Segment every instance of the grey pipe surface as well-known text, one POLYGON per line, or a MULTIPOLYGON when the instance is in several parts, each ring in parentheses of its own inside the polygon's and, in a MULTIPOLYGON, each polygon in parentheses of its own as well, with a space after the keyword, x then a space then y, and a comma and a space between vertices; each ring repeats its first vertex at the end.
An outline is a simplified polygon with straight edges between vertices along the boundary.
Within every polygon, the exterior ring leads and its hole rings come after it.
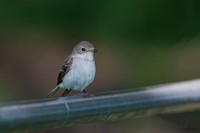
POLYGON ((101 121, 110 121, 124 119, 128 119, 137 117, 154 115, 161 114, 166 114, 180 112, 184 112, 200 110, 200 80, 192 80, 190 81, 182 82, 160 85, 148 87, 141 88, 136 90, 128 90, 118 91, 103 93, 94 94, 94 97, 71 96, 65 97, 42 99, 0 104, 0 132, 11 131, 24 130, 28 130, 59 127, 70 126, 78 124, 85 123, 101 121))

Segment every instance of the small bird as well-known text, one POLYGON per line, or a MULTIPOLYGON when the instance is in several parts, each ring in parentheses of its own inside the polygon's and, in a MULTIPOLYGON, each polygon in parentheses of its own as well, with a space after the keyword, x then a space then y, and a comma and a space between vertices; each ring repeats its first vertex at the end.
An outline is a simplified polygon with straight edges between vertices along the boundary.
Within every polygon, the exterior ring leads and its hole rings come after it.
POLYGON ((59 89, 63 89, 65 90, 62 95, 62 96, 66 96, 69 92, 73 90, 81 92, 84 94, 87 94, 85 90, 85 89, 94 79, 96 71, 94 55, 95 51, 96 53, 97 51, 91 43, 87 41, 82 41, 79 43, 74 47, 72 52, 67 58, 59 73, 57 80, 57 85, 47 96, 47 97, 51 96, 56 93, 59 89))

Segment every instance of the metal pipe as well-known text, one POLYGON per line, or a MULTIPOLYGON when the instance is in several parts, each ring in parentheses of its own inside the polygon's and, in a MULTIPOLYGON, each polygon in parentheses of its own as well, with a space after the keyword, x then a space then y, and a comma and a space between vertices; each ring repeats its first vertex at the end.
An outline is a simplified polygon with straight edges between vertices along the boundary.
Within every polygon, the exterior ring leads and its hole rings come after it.
POLYGON ((160 85, 149 87, 140 88, 136 90, 128 90, 118 91, 103 93, 94 94, 94 97, 73 96, 54 98, 24 101, 18 102, 8 103, 4 103, 0 104, 0 132, 11 131, 24 130, 28 130, 59 127, 70 126, 82 123, 96 122, 99 121, 110 121, 122 119, 128 119, 137 117, 154 115, 161 114, 166 114, 178 112, 185 112, 197 110, 200 110, 200 79, 183 82, 160 85))

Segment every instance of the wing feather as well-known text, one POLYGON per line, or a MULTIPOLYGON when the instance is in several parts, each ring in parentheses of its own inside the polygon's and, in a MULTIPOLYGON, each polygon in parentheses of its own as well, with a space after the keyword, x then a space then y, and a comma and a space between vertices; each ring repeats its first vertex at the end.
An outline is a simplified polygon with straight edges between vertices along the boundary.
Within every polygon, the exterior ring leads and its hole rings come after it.
POLYGON ((63 77, 68 73, 71 67, 73 60, 73 58, 68 58, 65 62, 60 71, 57 79, 57 85, 61 83, 63 81, 63 77))

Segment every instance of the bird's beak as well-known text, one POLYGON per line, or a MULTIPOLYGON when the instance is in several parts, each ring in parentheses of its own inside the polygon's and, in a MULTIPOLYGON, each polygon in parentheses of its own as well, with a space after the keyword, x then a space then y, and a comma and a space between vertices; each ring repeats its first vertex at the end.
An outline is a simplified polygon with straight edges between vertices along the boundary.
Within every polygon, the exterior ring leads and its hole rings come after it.
POLYGON ((96 53, 98 51, 95 49, 93 49, 93 53, 96 53))
POLYGON ((91 49, 90 52, 95 53, 98 51, 95 49, 91 49))

